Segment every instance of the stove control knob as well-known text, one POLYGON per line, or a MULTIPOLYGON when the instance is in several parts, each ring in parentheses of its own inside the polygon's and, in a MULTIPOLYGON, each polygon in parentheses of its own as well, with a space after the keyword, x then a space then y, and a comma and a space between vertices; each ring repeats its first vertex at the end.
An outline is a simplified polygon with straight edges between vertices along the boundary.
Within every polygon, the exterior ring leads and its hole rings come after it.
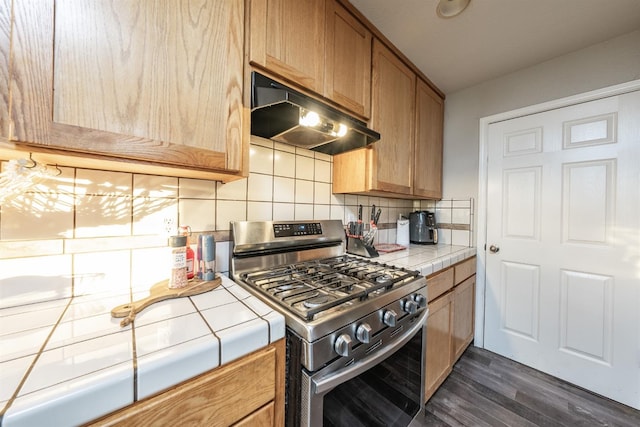
POLYGON ((419 308, 423 308, 427 306, 427 300, 425 296, 421 294, 415 294, 413 297, 413 299, 417 304, 419 308))
POLYGON ((403 301, 402 306, 403 310, 407 313, 410 314, 415 314, 417 311, 418 307, 418 303, 412 300, 408 299, 403 301))
POLYGON ((383 315, 383 323, 388 326, 391 327, 395 327, 396 325, 397 313, 393 310, 389 309, 391 310, 386 310, 383 315))
POLYGON ((356 332, 356 337, 360 342, 365 343, 365 344, 370 342, 372 329, 370 325, 366 323, 362 323, 357 327, 356 332))
POLYGON ((334 348, 337 354, 341 356, 346 357, 350 356, 352 347, 352 341, 351 337, 347 334, 341 334, 336 340, 334 344, 334 348))

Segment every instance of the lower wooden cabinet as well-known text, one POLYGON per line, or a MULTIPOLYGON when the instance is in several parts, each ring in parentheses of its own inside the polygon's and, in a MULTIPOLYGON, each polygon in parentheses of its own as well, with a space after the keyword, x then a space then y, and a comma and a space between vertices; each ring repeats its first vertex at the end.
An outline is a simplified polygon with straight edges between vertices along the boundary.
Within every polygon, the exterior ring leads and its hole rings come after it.
POLYGON ((429 298, 429 314, 427 320, 427 330, 425 358, 425 400, 429 399, 449 375, 455 363, 473 339, 474 331, 475 268, 476 258, 473 257, 428 277, 427 281, 429 298))
POLYGON ((455 287, 452 296, 452 335, 453 357, 456 362, 473 339, 474 331, 474 307, 475 275, 474 275, 455 287))
POLYGON ((451 292, 429 303, 429 312, 427 323, 425 385, 425 398, 428 399, 437 389, 447 377, 451 371, 452 349, 452 336, 451 319, 452 315, 451 292))
POLYGON ((285 343, 283 339, 263 349, 185 382, 155 396, 142 400, 93 422, 88 426, 161 426, 172 425, 241 426, 284 426, 284 407, 285 343))

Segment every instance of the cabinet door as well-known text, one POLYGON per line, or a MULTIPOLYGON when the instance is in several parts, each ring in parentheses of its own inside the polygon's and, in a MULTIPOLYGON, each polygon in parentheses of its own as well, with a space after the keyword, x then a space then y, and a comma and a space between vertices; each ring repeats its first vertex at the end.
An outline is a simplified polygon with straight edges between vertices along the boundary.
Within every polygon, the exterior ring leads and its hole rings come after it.
POLYGON ((37 1, 13 1, 12 65, 10 84, 12 133, 10 140, 56 149, 150 162, 156 164, 235 172, 242 170, 248 137, 243 130, 244 1, 203 2, 199 0, 120 1, 116 3, 93 0, 37 1))
POLYGON ((452 305, 453 309, 452 320, 453 358, 452 365, 458 359, 473 339, 474 333, 474 305, 475 283, 475 275, 455 287, 453 293, 453 300, 452 305))
POLYGON ((415 98, 416 76, 394 53, 375 38, 373 45, 372 72, 372 115, 371 124, 381 135, 381 139, 373 145, 371 163, 373 167, 370 174, 371 178, 370 189, 412 195, 414 152, 414 142, 415 98))
POLYGON ((372 37, 370 31, 335 0, 326 0, 327 14, 325 80, 325 96, 365 119, 370 118, 371 59, 372 37))
POLYGON ((452 348, 451 320, 452 314, 451 293, 447 293, 429 304, 429 313, 427 321, 427 329, 425 367, 426 376, 425 383, 425 399, 428 400, 451 372, 452 348))
POLYGON ((416 141, 415 145, 416 153, 414 159, 415 165, 413 194, 431 199, 442 199, 442 166, 444 106, 443 99, 428 86, 426 82, 418 78, 416 93, 416 141))
POLYGON ((322 95, 324 82, 325 28, 325 1, 315 0, 251 0, 250 47, 250 61, 280 76, 322 95))

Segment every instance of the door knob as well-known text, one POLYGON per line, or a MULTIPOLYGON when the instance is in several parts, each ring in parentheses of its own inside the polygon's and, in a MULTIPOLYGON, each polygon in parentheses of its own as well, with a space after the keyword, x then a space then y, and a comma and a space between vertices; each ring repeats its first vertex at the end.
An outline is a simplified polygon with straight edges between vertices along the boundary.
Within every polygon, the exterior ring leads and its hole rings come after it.
POLYGON ((495 245, 491 245, 489 248, 490 252, 494 253, 498 253, 500 249, 499 247, 495 245))

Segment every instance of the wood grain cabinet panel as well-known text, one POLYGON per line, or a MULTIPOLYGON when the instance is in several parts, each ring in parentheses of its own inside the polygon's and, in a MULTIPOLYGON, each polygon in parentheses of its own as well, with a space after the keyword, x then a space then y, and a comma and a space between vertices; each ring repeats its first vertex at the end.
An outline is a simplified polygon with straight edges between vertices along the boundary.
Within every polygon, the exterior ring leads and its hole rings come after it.
POLYGON ((454 365, 474 338, 475 290, 475 269, 476 257, 472 257, 428 277, 427 281, 429 300, 428 306, 429 310, 427 321, 427 333, 425 355, 425 400, 429 399, 452 371, 454 365))
POLYGON ((476 271, 476 257, 472 257, 460 263, 456 264, 454 268, 455 274, 455 284, 457 285, 461 283, 470 276, 475 275, 476 271))
POLYGON ((323 94, 325 59, 325 1, 315 0, 251 0, 250 40, 250 62, 316 93, 323 94))
POLYGON ((408 67, 389 49, 376 39, 373 44, 372 71, 372 113, 371 126, 381 134, 381 139, 370 148, 372 152, 372 168, 370 172, 371 189, 411 195, 413 176, 414 136, 413 132, 415 120, 414 102, 415 98, 416 77, 412 70, 408 67))
POLYGON ((228 426, 235 423, 239 425, 280 426, 284 425, 284 368, 285 358, 284 339, 276 343, 242 358, 190 380, 157 395, 135 403, 87 425, 94 427, 102 426, 156 426, 177 425, 228 426))
POLYGON ((442 195, 442 166, 444 103, 443 98, 418 76, 391 50, 377 39, 373 39, 371 117, 370 126, 381 134, 381 139, 369 147, 334 156, 333 192, 368 194, 392 197, 440 199, 442 195))
POLYGON ((442 198, 442 172, 444 101, 424 80, 418 79, 416 93, 416 126, 413 186, 413 195, 438 200, 442 198))
POLYGON ((372 34, 367 28, 336 0, 251 0, 250 39, 250 64, 276 77, 296 84, 298 89, 320 98, 324 98, 347 110, 363 119, 368 119, 370 115, 371 55, 372 34))
POLYGON ((427 278, 428 288, 428 298, 429 302, 430 302, 452 289, 454 285, 454 270, 450 268, 439 272, 427 278))
POLYGON ((325 75, 324 96, 365 119, 370 118, 371 100, 371 70, 372 36, 371 32, 347 10, 335 0, 326 0, 327 18, 325 61, 325 75))
POLYGON ((381 134, 380 140, 365 148, 334 156, 333 193, 364 193, 407 196, 412 194, 414 145, 415 100, 416 74, 407 66, 387 47, 377 39, 373 40, 372 66, 371 127, 381 134))
MULTIPOLYGON (((244 84, 244 0, 229 0, 221 2, 204 2, 197 0, 120 1, 116 3, 84 0, 50 1, 19 1, 13 0, 11 63, 9 86, 11 132, 7 140, 36 151, 47 149, 83 154, 92 159, 121 160, 125 171, 126 162, 216 172, 225 181, 241 177, 248 164, 248 111, 243 108, 244 84)), ((111 169, 118 170, 118 166, 110 163, 111 169)))
POLYGON ((452 337, 453 350, 452 353, 454 363, 456 362, 473 339, 474 331, 474 315, 475 275, 455 287, 453 292, 452 337))
POLYGON ((451 294, 447 294, 428 304, 429 312, 427 323, 425 381, 425 399, 428 400, 435 392, 451 372, 452 366, 451 362, 452 358, 452 324, 451 320, 452 312, 451 294))

